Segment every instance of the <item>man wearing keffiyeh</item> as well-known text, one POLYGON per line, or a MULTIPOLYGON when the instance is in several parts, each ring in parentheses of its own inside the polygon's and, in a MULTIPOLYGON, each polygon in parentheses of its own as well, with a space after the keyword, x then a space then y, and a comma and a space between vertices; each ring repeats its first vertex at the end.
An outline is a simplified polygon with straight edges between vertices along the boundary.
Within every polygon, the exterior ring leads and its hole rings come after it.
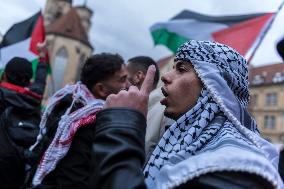
POLYGON ((42 189, 53 188, 84 189, 89 188, 89 178, 91 167, 91 151, 96 119, 96 114, 102 109, 105 99, 111 94, 115 94, 124 89, 129 88, 129 83, 127 80, 127 71, 122 57, 117 54, 102 53, 91 56, 87 59, 82 69, 80 81, 73 85, 68 85, 58 91, 52 96, 42 117, 40 125, 40 133, 37 138, 37 142, 29 149, 34 153, 39 152, 39 159, 35 160, 38 164, 32 172, 31 185, 36 188, 42 189))
MULTIPOLYGON (((103 162, 101 169, 106 171, 100 174, 100 188, 148 188, 152 189, 183 188, 273 188, 280 189, 284 186, 278 172, 278 163, 279 155, 274 146, 262 138, 258 131, 256 122, 247 111, 247 106, 249 102, 248 75, 247 62, 240 54, 230 47, 225 45, 213 42, 191 40, 182 45, 176 53, 174 69, 162 76, 163 85, 162 90, 165 98, 160 102, 166 106, 165 115, 176 120, 166 131, 147 162, 143 162, 144 154, 141 155, 143 148, 133 147, 139 141, 143 143, 143 138, 137 134, 144 132, 145 126, 142 115, 136 112, 131 113, 138 118, 134 122, 129 119, 125 123, 116 121, 110 118, 111 113, 118 116, 128 110, 119 107, 126 107, 130 111, 137 110, 146 115, 145 108, 130 103, 130 98, 137 103, 145 96, 145 92, 134 89, 111 96, 107 99, 104 110, 98 114, 97 131, 94 139, 107 140, 111 144, 117 140, 127 141, 127 145, 121 142, 120 149, 124 147, 126 151, 111 149, 115 152, 100 154, 100 144, 94 144, 94 151, 99 157, 99 162, 103 162), (134 131, 133 138, 118 136, 111 128, 123 130, 123 125, 138 130, 136 136, 134 131), (143 171, 145 180, 143 180, 139 170, 142 163, 145 163, 143 171), (106 161, 112 157, 119 157, 123 157, 115 162, 106 161), (121 169, 110 169, 116 167, 119 163, 121 169), (128 156, 124 157, 122 153, 128 153, 128 156), (104 137, 108 133, 112 137, 104 137), (138 117, 143 120, 139 122, 138 117), (135 164, 135 161, 141 162, 135 164)), ((145 86, 152 82, 146 79, 145 86)), ((148 77, 152 74, 150 69, 148 77)))

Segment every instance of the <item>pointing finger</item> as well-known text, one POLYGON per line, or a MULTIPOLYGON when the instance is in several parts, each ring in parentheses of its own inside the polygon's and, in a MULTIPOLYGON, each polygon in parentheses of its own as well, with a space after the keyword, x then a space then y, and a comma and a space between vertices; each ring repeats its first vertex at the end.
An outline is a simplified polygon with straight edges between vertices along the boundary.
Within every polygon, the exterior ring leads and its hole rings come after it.
POLYGON ((148 68, 146 76, 143 83, 142 82, 141 90, 140 90, 143 94, 148 95, 149 95, 153 88, 154 78, 156 70, 155 66, 153 65, 152 65, 148 68))

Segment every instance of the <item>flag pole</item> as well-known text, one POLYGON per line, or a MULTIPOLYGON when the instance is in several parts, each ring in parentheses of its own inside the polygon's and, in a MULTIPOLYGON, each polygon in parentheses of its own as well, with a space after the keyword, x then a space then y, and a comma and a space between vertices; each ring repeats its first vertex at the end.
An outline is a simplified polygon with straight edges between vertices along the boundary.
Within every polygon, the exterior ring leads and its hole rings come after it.
POLYGON ((256 52, 260 46, 264 38, 268 31, 271 27, 274 21, 278 14, 281 10, 284 4, 284 0, 283 0, 279 7, 278 8, 277 12, 276 13, 271 19, 267 25, 267 27, 263 30, 265 31, 261 34, 260 38, 255 46, 255 47, 252 52, 248 59, 248 64, 250 64, 252 59, 254 56, 256 52))

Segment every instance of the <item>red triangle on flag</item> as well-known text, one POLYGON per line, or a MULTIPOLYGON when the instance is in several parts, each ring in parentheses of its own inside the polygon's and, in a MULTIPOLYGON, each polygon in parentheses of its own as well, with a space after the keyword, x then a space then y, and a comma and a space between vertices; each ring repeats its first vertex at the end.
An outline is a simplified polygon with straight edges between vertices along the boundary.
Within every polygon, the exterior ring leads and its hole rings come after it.
POLYGON ((45 31, 43 17, 41 13, 40 16, 39 16, 37 21, 36 22, 34 29, 31 36, 30 51, 37 55, 38 55, 37 46, 38 43, 40 43, 44 42, 45 38, 45 31))
POLYGON ((272 17, 275 13, 269 13, 262 16, 242 22, 231 27, 212 33, 212 35, 215 41, 225 44, 232 47, 237 50, 240 54, 245 55, 252 46, 264 27, 272 17))

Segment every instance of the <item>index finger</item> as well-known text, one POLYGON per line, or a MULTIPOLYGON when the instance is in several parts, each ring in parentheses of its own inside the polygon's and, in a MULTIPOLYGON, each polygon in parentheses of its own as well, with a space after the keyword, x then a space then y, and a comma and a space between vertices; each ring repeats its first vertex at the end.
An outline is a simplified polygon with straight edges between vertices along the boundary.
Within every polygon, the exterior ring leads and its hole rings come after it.
POLYGON ((149 95, 153 88, 154 78, 156 70, 155 66, 154 65, 150 65, 152 66, 148 66, 150 67, 148 68, 146 76, 142 84, 141 89, 140 91, 145 94, 148 95, 149 95))

